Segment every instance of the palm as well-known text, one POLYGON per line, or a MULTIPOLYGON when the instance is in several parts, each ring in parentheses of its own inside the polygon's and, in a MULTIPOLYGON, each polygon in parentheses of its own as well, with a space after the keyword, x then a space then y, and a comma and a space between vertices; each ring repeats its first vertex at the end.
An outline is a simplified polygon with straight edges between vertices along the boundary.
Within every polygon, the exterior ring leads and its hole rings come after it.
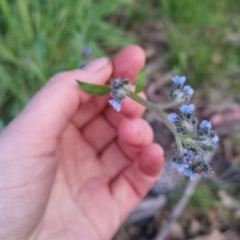
MULTIPOLYGON (((58 226, 54 226, 51 224, 51 228, 55 228, 59 230, 54 234, 57 240, 65 234, 65 239, 77 239, 77 236, 86 236, 85 240, 90 232, 92 236, 88 239, 107 239, 107 236, 103 236, 107 229, 112 229, 113 233, 119 223, 119 214, 110 189, 110 178, 106 173, 95 149, 83 139, 82 134, 73 125, 64 133, 67 135, 61 145, 59 146, 61 153, 59 157, 60 161, 60 165, 57 171, 56 178, 54 184, 53 192, 48 203, 48 207, 55 206, 54 212, 49 213, 47 212, 43 221, 46 221, 46 225, 51 222, 52 224, 58 222, 58 226), (108 219, 106 229, 102 229, 102 220, 94 216, 103 216, 108 219), (81 147, 84 141, 84 150, 90 151, 82 158, 82 151, 81 147), (71 234, 71 238, 67 229, 73 229, 77 229, 71 234), (61 222, 57 221, 61 215, 61 222), (112 221, 114 218, 117 222, 112 221)), ((43 229, 45 235, 49 234, 48 229, 43 229)))
MULTIPOLYGON (((128 168, 131 171, 133 160, 139 153, 139 151, 129 152, 127 148, 121 140, 117 138, 117 128, 123 117, 119 114, 115 113, 111 107, 105 107, 106 103, 106 98, 95 98, 80 109, 82 115, 85 115, 84 110, 96 105, 98 101, 98 111, 103 107, 102 113, 92 112, 93 119, 88 117, 82 117, 80 122, 76 113, 74 124, 70 123, 61 138, 57 147, 56 156, 60 162, 57 172, 52 195, 48 204, 54 204, 61 199, 59 209, 56 208, 51 218, 51 222, 55 222, 58 217, 63 214, 63 219, 68 219, 61 211, 62 208, 66 212, 66 205, 70 208, 67 212, 71 217, 71 221, 63 221, 58 227, 63 228, 68 224, 73 228, 72 223, 76 224, 76 229, 82 233, 86 230, 86 234, 90 232, 101 239, 106 239, 105 234, 109 228, 114 232, 119 224, 139 198, 145 193, 146 190, 137 192, 130 184, 127 188, 123 184, 124 192, 120 193, 128 197, 128 206, 124 205, 124 210, 120 210, 124 203, 125 199, 115 194, 122 189, 121 182, 125 180, 128 185, 128 168), (104 216, 106 223, 103 224, 103 220, 94 216, 104 216), (80 221, 85 217, 84 223, 80 221), (61 189, 61 194, 59 195, 59 189, 61 189), (113 115, 116 119, 112 119, 113 115), (76 211, 76 206, 79 211, 76 211)), ((46 222, 48 217, 46 214, 46 222)))
MULTIPOLYGON (((56 202, 59 202, 58 208, 55 208, 55 212, 48 214, 51 216, 46 215, 45 221, 56 222, 60 215, 63 220, 56 228, 62 230, 55 235, 67 234, 64 237, 69 237, 68 239, 77 239, 77 236, 82 236, 82 239, 106 239, 110 228, 113 234, 126 213, 119 212, 119 207, 111 188, 111 182, 113 178, 102 161, 102 154, 93 146, 87 142, 83 135, 74 125, 70 125, 64 134, 65 135, 64 139, 59 147, 61 152, 60 161, 60 165, 58 169, 53 193, 50 199, 49 204, 55 205, 56 202), (66 229, 71 229, 71 228, 75 229, 70 238, 69 234, 66 229), (61 189, 61 193, 59 194, 59 189, 61 189), (104 216, 106 220, 102 220, 104 216), (91 237, 89 237, 89 233, 91 233, 91 237), (84 147, 84 157, 83 154, 83 149, 84 147)), ((111 151, 112 146, 108 146, 105 151, 111 151)), ((111 161, 115 162, 113 155, 111 161)), ((58 235, 55 239, 60 239, 58 235)))
MULTIPOLYGON (((33 99, 25 110, 2 134, 0 141, 0 147, 4 161, 0 160, 4 164, 6 175, 2 174, 2 181, 0 181, 0 208, 5 219, 0 219, 0 225, 5 224, 0 233, 0 238, 17 239, 27 238, 34 239, 87 239, 91 240, 108 239, 112 236, 126 216, 141 198, 156 179, 162 166, 161 148, 151 143, 152 139, 152 133, 149 126, 142 120, 137 118, 143 113, 144 108, 128 99, 124 100, 121 114, 114 111, 107 103, 107 97, 97 97, 90 100, 90 96, 79 91, 74 80, 82 77, 87 79, 98 79, 102 82, 106 81, 111 73, 111 66, 102 71, 98 71, 97 76, 79 70, 57 76, 33 99), (49 98, 49 103, 45 105, 45 99, 49 98), (79 98, 82 102, 79 108, 79 98)), ((138 65, 134 73, 129 74, 130 79, 138 71, 142 64, 138 65)), ((114 59, 122 58, 125 50, 114 59)), ((129 48, 124 55, 129 55, 129 48)), ((120 69, 118 74, 122 74, 120 69)))
MULTIPOLYGON (((41 221, 40 225, 51 226, 51 229, 37 229, 40 239, 48 237, 53 228, 58 229, 50 236, 59 239, 64 236, 74 240, 78 235, 89 237, 89 233, 93 234, 90 239, 107 239, 110 230, 114 233, 119 225, 126 216, 129 211, 143 195, 146 192, 133 185, 130 174, 136 166, 134 166, 134 160, 142 149, 137 149, 134 151, 129 151, 129 147, 124 142, 117 138, 118 127, 124 125, 121 114, 116 113, 111 107, 107 105, 106 97, 100 98, 98 97, 84 105, 78 110, 82 116, 86 116, 85 109, 97 109, 92 112, 91 116, 78 118, 78 113, 73 117, 73 121, 69 124, 56 145, 53 162, 59 163, 53 187, 52 193, 46 207, 45 215, 41 221), (70 237, 68 230, 75 227, 76 232, 72 232, 70 237), (58 221, 60 215, 62 220, 58 221), (57 223, 55 227, 52 223, 57 223), (54 207, 54 211, 50 210, 54 207)), ((132 175, 133 178, 139 177, 132 175)), ((139 113, 143 110, 139 109, 139 113)))

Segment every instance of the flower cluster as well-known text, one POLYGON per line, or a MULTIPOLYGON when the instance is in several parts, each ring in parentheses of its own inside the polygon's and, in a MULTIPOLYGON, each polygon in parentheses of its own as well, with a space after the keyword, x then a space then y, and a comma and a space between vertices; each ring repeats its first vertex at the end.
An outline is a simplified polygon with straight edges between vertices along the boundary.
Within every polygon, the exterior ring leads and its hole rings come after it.
POLYGON ((190 145, 186 148, 183 148, 181 153, 178 151, 174 157, 172 159, 172 167, 177 169, 177 170, 181 172, 192 180, 196 179, 197 174, 201 174, 205 177, 207 177, 208 173, 213 171, 213 169, 208 164, 204 162, 204 160, 201 155, 201 152, 198 152, 197 149, 193 148, 192 149, 190 145))
POLYGON ((84 49, 82 53, 83 58, 88 58, 92 55, 93 51, 91 47, 89 46, 88 46, 85 48, 84 49))
MULTIPOLYGON (((194 115, 195 106, 192 104, 179 106, 180 114, 172 113, 166 116, 159 107, 144 100, 141 100, 140 103, 144 103, 145 106, 154 111, 162 118, 172 131, 174 133, 176 141, 174 145, 175 155, 172 160, 172 166, 192 180, 196 178, 197 174, 202 174, 204 177, 214 170, 205 161, 205 151, 210 151, 214 149, 218 143, 219 139, 215 131, 213 131, 211 123, 204 119, 198 126, 198 121, 194 115)), ((177 105, 180 103, 187 102, 191 99, 194 92, 194 90, 188 85, 183 86, 187 78, 183 76, 176 76, 172 78, 173 84, 170 90, 169 97, 171 100, 170 106, 177 105)), ((111 93, 112 98, 109 102, 117 112, 121 110, 121 104, 123 100, 127 95, 132 97, 130 90, 129 81, 125 79, 115 78, 111 84, 111 93)), ((135 95, 134 100, 140 100, 135 95)))
POLYGON ((176 130, 178 133, 187 136, 185 135, 190 135, 194 134, 196 126, 197 120, 196 118, 192 116, 194 109, 195 111, 195 106, 192 104, 188 105, 182 105, 180 108, 181 114, 179 115, 175 114, 177 113, 172 113, 168 115, 168 121, 175 125, 176 129, 176 130))
MULTIPOLYGON (((174 148, 176 153, 172 160, 172 166, 178 170, 178 171, 182 172, 192 180, 196 178, 197 174, 202 174, 205 178, 208 174, 214 170, 204 161, 205 151, 210 151, 214 149, 218 143, 219 139, 215 131, 212 130, 212 126, 210 122, 206 120, 204 120, 199 124, 199 128, 197 128, 198 122, 197 118, 193 116, 195 108, 196 107, 192 104, 188 105, 183 105, 179 108, 181 112, 179 115, 175 113, 169 114, 167 118, 169 122, 175 126, 176 134, 175 132, 176 143, 174 144, 174 148)), ((170 95, 174 101, 174 99, 182 99, 189 100, 193 93, 194 92, 190 86, 183 87, 184 82, 185 84, 186 78, 177 76, 172 79, 174 83, 170 91, 170 95)))
POLYGON ((202 148, 202 149, 210 151, 214 149, 216 147, 219 140, 219 138, 214 130, 212 130, 212 126, 211 123, 206 120, 203 120, 199 126, 200 126, 200 129, 198 129, 195 137, 194 138, 202 148))
POLYGON ((116 111, 120 111, 121 109, 121 103, 122 101, 126 96, 129 93, 130 89, 129 80, 125 79, 126 80, 122 80, 121 78, 115 78, 111 84, 111 93, 110 93, 113 99, 109 100, 110 106, 111 104, 116 111))
POLYGON ((191 180, 194 180, 196 178, 197 174, 193 169, 191 166, 192 166, 193 162, 199 158, 199 156, 192 150, 185 148, 184 148, 182 152, 182 155, 177 156, 173 157, 172 162, 172 166, 173 168, 177 168, 178 171, 182 172, 187 176, 189 176, 191 180))
POLYGON ((191 86, 188 85, 184 86, 185 80, 186 82, 186 77, 184 76, 176 76, 172 78, 173 84, 171 89, 170 90, 169 94, 169 98, 171 101, 175 101, 176 103, 189 102, 194 92, 194 91, 191 86))

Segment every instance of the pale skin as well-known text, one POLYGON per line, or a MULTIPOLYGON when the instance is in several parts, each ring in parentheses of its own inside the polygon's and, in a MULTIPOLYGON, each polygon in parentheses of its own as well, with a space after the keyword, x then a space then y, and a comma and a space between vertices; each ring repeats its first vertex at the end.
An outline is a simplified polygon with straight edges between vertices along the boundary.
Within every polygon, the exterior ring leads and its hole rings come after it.
POLYGON ((142 106, 127 97, 123 102, 122 109, 118 114, 108 103, 109 96, 96 97, 85 93, 77 86, 76 79, 97 84, 105 84, 111 76, 128 78, 133 82, 140 69, 144 66, 145 60, 143 51, 138 46, 128 46, 115 55, 112 60, 105 58, 96 59, 84 68, 57 74, 35 95, 25 108, 0 134, 0 239, 16 240, 25 239, 48 239, 55 240, 68 239, 108 240, 112 238, 127 216, 144 196, 159 176, 163 165, 163 151, 159 145, 152 143, 153 133, 149 125, 140 117, 145 110, 142 106))

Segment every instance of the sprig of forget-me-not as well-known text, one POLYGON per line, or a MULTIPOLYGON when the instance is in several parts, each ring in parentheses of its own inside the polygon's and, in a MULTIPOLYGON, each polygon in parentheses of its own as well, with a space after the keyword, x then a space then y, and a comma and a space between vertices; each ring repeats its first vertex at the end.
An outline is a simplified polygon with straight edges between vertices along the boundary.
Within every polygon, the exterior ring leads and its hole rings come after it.
POLYGON ((177 169, 180 172, 187 176, 193 181, 199 173, 200 174, 205 177, 214 170, 212 168, 205 160, 206 151, 211 151, 216 147, 219 140, 217 133, 212 129, 212 125, 209 121, 203 120, 199 125, 198 120, 194 115, 195 105, 193 104, 188 104, 195 92, 191 86, 185 84, 186 80, 186 76, 176 76, 172 78, 172 85, 169 91, 169 102, 166 104, 156 105, 140 97, 138 93, 144 89, 146 79, 144 79, 145 72, 140 74, 136 82, 136 88, 135 92, 131 91, 130 84, 128 79, 115 78, 111 83, 110 86, 104 85, 98 85, 86 83, 78 81, 80 87, 87 92, 92 94, 103 95, 110 92, 111 100, 110 98, 109 103, 117 112, 121 111, 121 104, 125 97, 129 97, 136 101, 155 113, 167 126, 171 130, 175 137, 175 142, 173 143, 174 155, 172 158, 172 167, 177 169), (173 112, 167 115, 164 110, 178 105, 180 105, 178 112, 173 112))

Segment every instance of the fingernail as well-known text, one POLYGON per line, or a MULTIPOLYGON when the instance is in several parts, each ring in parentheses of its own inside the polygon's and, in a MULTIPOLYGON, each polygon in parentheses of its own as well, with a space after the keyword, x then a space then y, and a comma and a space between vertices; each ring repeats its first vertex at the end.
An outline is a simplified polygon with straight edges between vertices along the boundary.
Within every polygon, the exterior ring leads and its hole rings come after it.
POLYGON ((108 64, 109 66, 110 60, 108 58, 102 57, 103 58, 99 58, 94 60, 85 66, 83 69, 88 72, 97 72, 102 69, 106 67, 108 64))

